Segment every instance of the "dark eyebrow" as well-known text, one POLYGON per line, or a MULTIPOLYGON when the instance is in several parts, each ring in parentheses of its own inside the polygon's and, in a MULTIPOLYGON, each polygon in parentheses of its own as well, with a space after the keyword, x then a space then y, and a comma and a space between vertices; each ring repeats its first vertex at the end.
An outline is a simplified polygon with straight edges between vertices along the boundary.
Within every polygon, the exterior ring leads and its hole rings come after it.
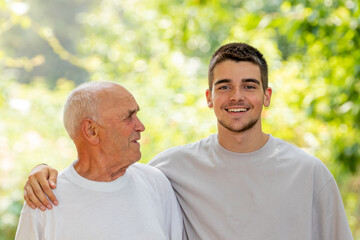
POLYGON ((131 115, 138 112, 139 110, 140 112, 140 109, 138 105, 135 109, 131 110, 129 110, 129 115, 131 115))
MULTIPOLYGON (((242 79, 242 82, 252 82, 256 84, 260 85, 260 81, 256 79, 250 78, 245 78, 247 79, 242 79)), ((214 86, 215 86, 219 84, 232 82, 231 81, 230 79, 219 79, 221 80, 217 80, 214 84, 214 86)))
POLYGON ((260 81, 256 79, 248 78, 250 79, 243 79, 242 82, 252 82, 258 85, 260 85, 260 81))
POLYGON ((221 80, 217 80, 214 84, 214 86, 218 85, 219 84, 232 82, 231 81, 230 79, 219 79, 221 80))
POLYGON ((129 117, 138 112, 139 111, 140 111, 139 105, 138 107, 137 105, 136 109, 133 109, 128 111, 128 115, 127 116, 129 117))

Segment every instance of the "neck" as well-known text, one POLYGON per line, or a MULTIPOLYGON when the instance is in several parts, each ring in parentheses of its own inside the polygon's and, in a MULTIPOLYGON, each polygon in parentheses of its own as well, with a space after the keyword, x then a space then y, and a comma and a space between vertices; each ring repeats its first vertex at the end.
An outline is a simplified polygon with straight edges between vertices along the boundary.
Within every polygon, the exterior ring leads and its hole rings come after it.
POLYGON ((233 152, 244 153, 252 152, 257 150, 264 146, 269 139, 269 135, 264 133, 261 129, 254 126, 254 128, 247 130, 243 132, 234 132, 229 130, 225 128, 220 125, 218 128, 218 140, 220 145, 226 149, 233 152))
POLYGON ((78 174, 83 177, 90 180, 95 181, 107 182, 112 181, 124 175, 129 165, 123 165, 119 164, 119 159, 114 157, 104 156, 100 154, 94 153, 88 154, 88 151, 82 152, 78 150, 78 161, 73 165, 78 174))

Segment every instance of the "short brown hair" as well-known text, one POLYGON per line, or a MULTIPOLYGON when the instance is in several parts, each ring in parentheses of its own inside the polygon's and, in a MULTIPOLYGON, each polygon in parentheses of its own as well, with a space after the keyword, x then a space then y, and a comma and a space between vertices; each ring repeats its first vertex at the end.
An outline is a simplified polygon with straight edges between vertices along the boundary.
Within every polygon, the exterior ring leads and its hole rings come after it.
POLYGON ((253 47, 247 44, 243 43, 230 43, 220 47, 213 55, 210 61, 208 73, 209 89, 212 90, 212 84, 214 76, 213 77, 213 72, 216 65, 227 60, 231 60, 237 62, 244 61, 253 63, 259 66, 261 75, 261 79, 264 92, 268 87, 268 67, 265 59, 260 51, 253 47))

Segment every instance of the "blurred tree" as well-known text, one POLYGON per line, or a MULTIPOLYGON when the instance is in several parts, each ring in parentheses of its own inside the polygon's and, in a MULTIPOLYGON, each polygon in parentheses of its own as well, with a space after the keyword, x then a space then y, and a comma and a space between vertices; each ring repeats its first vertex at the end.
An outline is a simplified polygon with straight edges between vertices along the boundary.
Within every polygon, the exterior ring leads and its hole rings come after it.
POLYGON ((62 78, 70 79, 78 84, 87 81, 89 77, 88 72, 78 62, 74 54, 76 55, 76 44, 82 35, 82 27, 75 18, 81 13, 88 10, 94 1, 87 1, 79 0, 71 1, 67 0, 63 1, 58 1, 44 2, 36 0, 30 0, 26 2, 10 1, 3 7, 3 18, 6 19, 1 32, 3 36, 0 40, 0 45, 3 52, 7 57, 6 64, 10 67, 15 68, 17 73, 17 81, 25 83, 29 83, 38 78, 45 78, 47 84, 51 87, 55 86, 57 79, 62 78))

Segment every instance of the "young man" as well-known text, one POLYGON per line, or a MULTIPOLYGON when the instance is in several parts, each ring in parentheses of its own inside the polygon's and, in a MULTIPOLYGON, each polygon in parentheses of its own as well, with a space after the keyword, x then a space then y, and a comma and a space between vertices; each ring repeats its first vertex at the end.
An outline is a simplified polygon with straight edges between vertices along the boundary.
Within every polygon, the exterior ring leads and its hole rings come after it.
MULTIPOLYGON (((218 133, 194 143, 168 149, 157 156, 148 164, 158 168, 168 177, 176 193, 183 212, 186 232, 189 239, 226 239, 283 240, 296 239, 347 240, 352 238, 342 202, 335 180, 329 171, 320 160, 294 146, 263 132, 261 125, 262 106, 269 107, 272 91, 268 86, 268 67, 263 55, 256 49, 244 43, 231 43, 223 46, 216 51, 211 59, 209 69, 209 89, 205 92, 209 108, 213 108, 217 119, 218 133)), ((25 188, 31 193, 30 197, 35 204, 39 206, 39 199, 45 199, 40 193, 38 198, 34 197, 32 185, 37 192, 40 185, 44 185, 51 200, 55 200, 48 189, 47 178, 53 179, 53 172, 42 166, 42 170, 32 175, 25 188), (37 181, 35 175, 41 176, 37 181)), ((47 205, 48 201, 40 200, 47 205)))
POLYGON ((137 116, 139 107, 131 93, 118 84, 107 82, 83 84, 73 91, 68 98, 64 112, 64 124, 66 129, 76 146, 79 158, 59 175, 58 186, 54 191, 61 203, 52 211, 43 212, 39 210, 34 211, 25 204, 21 214, 17 232, 16 239, 60 239, 151 239, 155 240, 164 239, 181 239, 183 226, 181 212, 174 193, 168 180, 160 171, 154 168, 137 162, 141 157, 140 146, 138 142, 141 133, 145 128, 137 116))

